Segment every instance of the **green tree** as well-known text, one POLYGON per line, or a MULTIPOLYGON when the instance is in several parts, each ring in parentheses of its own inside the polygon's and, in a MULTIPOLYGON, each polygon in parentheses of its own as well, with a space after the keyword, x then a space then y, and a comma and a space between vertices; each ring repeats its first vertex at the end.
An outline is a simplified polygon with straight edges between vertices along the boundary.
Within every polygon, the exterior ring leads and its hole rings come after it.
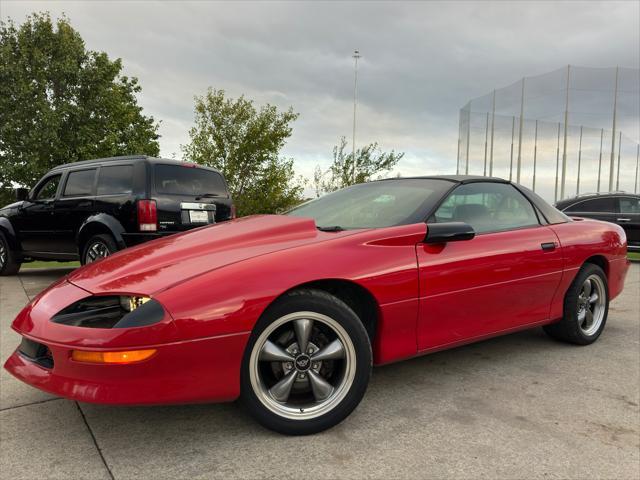
POLYGON ((356 150, 355 155, 356 160, 355 165, 356 174, 354 180, 354 157, 353 152, 347 152, 347 142, 345 137, 341 137, 339 145, 335 146, 333 150, 333 161, 328 170, 324 173, 317 167, 314 173, 313 183, 318 197, 321 192, 331 192, 355 184, 370 181, 376 175, 391 171, 405 153, 398 153, 394 151, 384 152, 379 148, 377 143, 373 143, 356 150))
POLYGON ((23 24, 16 26, 11 19, 0 23, 0 186, 5 192, 15 184, 31 186, 49 169, 59 164, 90 158, 132 154, 159 155, 158 125, 152 117, 143 115, 136 98, 141 89, 136 78, 121 75, 122 63, 120 59, 110 60, 106 53, 87 50, 79 33, 74 30, 65 16, 53 21, 48 13, 37 13, 28 17, 23 24))
POLYGON ((275 106, 267 104, 258 110, 251 101, 242 96, 237 99, 226 98, 224 90, 209 89, 203 97, 195 96, 195 125, 189 131, 191 142, 181 147, 187 160, 217 168, 223 173, 227 181, 239 215, 280 212, 301 202, 302 186, 295 178, 292 159, 281 158, 279 153, 292 131, 290 124, 299 116, 291 109, 279 113, 275 106))

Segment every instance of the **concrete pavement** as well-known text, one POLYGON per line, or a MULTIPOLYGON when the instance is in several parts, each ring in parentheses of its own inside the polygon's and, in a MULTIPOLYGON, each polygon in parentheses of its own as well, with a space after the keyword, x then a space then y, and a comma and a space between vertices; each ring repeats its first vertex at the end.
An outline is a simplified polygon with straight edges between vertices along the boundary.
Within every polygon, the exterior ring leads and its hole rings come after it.
MULTIPOLYGON (((600 340, 590 347, 570 346, 548 339, 539 328, 375 369, 369 389, 361 405, 344 423, 329 431, 310 437, 284 437, 261 428, 235 404, 156 407, 104 407, 58 399, 20 383, 3 370, 0 376, 0 478, 264 478, 419 478, 640 478, 640 263, 631 265, 624 294, 612 303, 607 327, 600 340)), ((66 271, 59 270, 46 272, 26 271, 17 277, 0 277, 0 360, 5 361, 20 340, 8 326, 16 314, 35 294, 66 271)))

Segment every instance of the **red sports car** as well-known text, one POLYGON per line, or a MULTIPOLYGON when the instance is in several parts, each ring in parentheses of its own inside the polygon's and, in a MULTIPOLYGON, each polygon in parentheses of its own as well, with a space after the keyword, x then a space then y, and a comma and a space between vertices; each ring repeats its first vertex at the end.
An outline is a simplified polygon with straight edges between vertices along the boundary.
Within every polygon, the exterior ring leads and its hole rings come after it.
POLYGON ((247 217, 147 243, 79 269, 42 292, 17 317, 12 326, 24 339, 4 365, 17 378, 40 389, 75 400, 111 404, 144 404, 229 401, 241 397, 248 410, 266 427, 289 434, 307 434, 327 429, 347 417, 364 396, 373 364, 383 364, 539 325, 552 337, 582 346, 596 341, 605 327, 609 302, 621 292, 628 267, 625 232, 617 225, 593 220, 570 219, 524 187, 500 179, 462 176, 444 176, 382 180, 353 186, 305 204, 286 214, 247 217))

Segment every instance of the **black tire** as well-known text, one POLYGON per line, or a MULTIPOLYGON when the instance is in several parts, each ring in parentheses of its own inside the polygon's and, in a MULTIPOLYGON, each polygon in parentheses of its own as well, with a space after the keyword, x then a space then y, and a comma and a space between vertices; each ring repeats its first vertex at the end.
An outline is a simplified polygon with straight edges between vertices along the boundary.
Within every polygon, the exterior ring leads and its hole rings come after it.
POLYGON ((107 254, 104 256, 109 256, 119 250, 114 239, 110 234, 99 234, 91 237, 85 243, 82 248, 81 262, 82 266, 104 257, 95 258, 91 258, 94 246, 99 246, 102 250, 102 248, 106 249, 107 254))
MULTIPOLYGON (((336 425, 348 416, 359 404, 367 388, 372 368, 372 353, 369 337, 365 328, 358 317, 344 302, 321 290, 305 289, 291 292, 280 299, 265 312, 257 323, 248 342, 243 359, 241 374, 241 400, 251 415, 264 426, 277 432, 290 435, 305 435, 320 432, 336 425), (265 393, 255 392, 251 379, 251 365, 252 353, 263 332, 270 329, 286 316, 296 315, 296 312, 310 312, 330 318, 338 324, 348 336, 349 348, 353 347, 350 354, 355 361, 340 360, 346 366, 348 362, 355 363, 355 373, 349 386, 343 388, 343 396, 327 411, 314 418, 295 419, 280 415, 266 407, 258 395, 264 397, 265 393)), ((297 360, 290 364, 291 372, 300 379, 300 373, 295 373, 298 366, 297 360)), ((316 320, 309 345, 317 338, 316 320)), ((284 323, 281 328, 285 329, 288 324, 284 323)), ((320 321, 322 329, 326 326, 320 321)))
POLYGON ((14 275, 19 271, 21 264, 15 253, 11 248, 4 234, 0 231, 0 276, 14 275))
POLYGON ((594 264, 586 263, 580 270, 566 293, 564 301, 564 314, 562 319, 556 323, 548 325, 543 327, 545 332, 551 337, 559 340, 578 345, 587 345, 593 343, 599 338, 605 326, 607 320, 609 305, 609 293, 607 279, 606 275, 600 267, 594 264), (603 312, 601 320, 598 327, 592 332, 586 333, 579 319, 579 313, 580 297, 583 285, 589 278, 593 278, 593 276, 597 276, 602 283, 604 297, 603 312))

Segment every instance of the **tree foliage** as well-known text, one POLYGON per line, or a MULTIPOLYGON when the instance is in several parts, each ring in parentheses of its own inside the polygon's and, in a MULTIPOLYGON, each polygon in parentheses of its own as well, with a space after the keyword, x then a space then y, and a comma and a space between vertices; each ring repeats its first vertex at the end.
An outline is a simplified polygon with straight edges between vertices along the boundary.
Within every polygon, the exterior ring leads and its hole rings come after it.
POLYGON ((35 14, 28 17, 23 24, 16 26, 11 19, 0 23, 0 187, 7 189, 15 183, 30 187, 49 169, 59 164, 85 159, 130 154, 159 155, 157 124, 152 117, 143 115, 135 95, 141 91, 137 79, 121 75, 122 63, 120 59, 110 60, 106 53, 87 50, 81 37, 65 16, 53 21, 48 13, 35 14))
POLYGON ((324 172, 317 166, 314 172, 313 183, 317 197, 323 192, 331 192, 352 185, 369 181, 379 174, 391 171, 404 155, 404 153, 397 153, 393 150, 389 152, 382 152, 377 143, 373 143, 356 150, 355 155, 355 168, 356 172, 354 180, 354 157, 353 152, 347 152, 347 141, 345 137, 341 137, 339 145, 335 146, 333 150, 333 161, 328 170, 324 172))
POLYGON ((236 99, 227 98, 224 91, 210 88, 204 96, 195 98, 195 126, 189 130, 190 143, 181 147, 185 157, 194 162, 211 166, 221 171, 226 178, 239 215, 280 212, 301 202, 302 186, 295 179, 293 160, 280 157, 279 153, 292 131, 290 124, 298 117, 291 109, 279 113, 275 106, 267 104, 258 110, 251 101, 242 96, 236 99))

